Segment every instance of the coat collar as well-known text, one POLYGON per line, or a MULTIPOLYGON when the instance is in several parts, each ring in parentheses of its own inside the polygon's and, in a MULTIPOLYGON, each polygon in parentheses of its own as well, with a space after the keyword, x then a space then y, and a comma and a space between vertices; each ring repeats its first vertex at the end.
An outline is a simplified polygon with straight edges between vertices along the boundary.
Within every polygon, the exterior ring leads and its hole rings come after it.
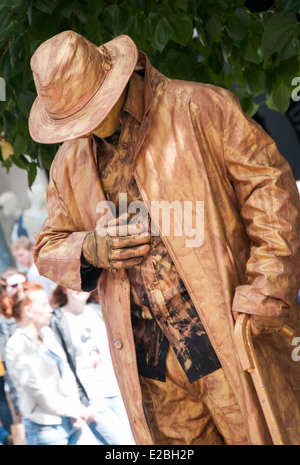
MULTIPOLYGON (((154 93, 156 86, 167 79, 153 67, 144 52, 138 50, 138 60, 133 74, 129 82, 129 92, 124 107, 124 111, 127 111, 133 115, 141 124, 141 130, 142 136, 137 147, 140 147, 150 126, 147 115, 153 103, 154 97, 154 93), (136 99, 134 93, 138 84, 140 87, 140 82, 137 75, 144 76, 144 82, 143 89, 138 88, 136 99)), ((96 156, 97 150, 96 148, 97 144, 93 135, 89 135, 89 147, 93 154, 96 163, 97 163, 96 156)))

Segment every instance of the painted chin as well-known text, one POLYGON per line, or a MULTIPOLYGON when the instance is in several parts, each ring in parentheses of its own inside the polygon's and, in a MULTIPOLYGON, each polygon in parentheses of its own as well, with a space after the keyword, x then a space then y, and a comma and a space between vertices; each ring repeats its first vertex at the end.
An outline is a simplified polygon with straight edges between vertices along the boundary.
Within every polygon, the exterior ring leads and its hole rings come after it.
POLYGON ((110 136, 118 129, 119 125, 115 124, 104 124, 102 128, 100 125, 100 127, 96 129, 93 133, 98 137, 101 138, 105 138, 110 136))

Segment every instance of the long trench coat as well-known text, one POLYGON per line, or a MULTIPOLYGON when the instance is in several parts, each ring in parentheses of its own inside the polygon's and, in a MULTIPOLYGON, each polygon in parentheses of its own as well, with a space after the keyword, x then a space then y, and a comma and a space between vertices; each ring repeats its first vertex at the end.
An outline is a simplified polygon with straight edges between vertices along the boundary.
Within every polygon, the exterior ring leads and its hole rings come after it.
MULTIPOLYGON (((249 374, 242 371, 233 336, 235 315, 240 312, 259 315, 285 316, 300 337, 299 310, 296 298, 299 287, 299 210, 299 196, 289 165, 279 153, 273 140, 252 120, 242 112, 238 101, 229 91, 213 86, 167 79, 152 67, 147 58, 139 54, 145 65, 145 81, 150 89, 145 99, 146 113, 142 121, 135 150, 134 175, 143 199, 190 295, 228 378, 244 416, 250 444, 271 444, 271 439, 249 374), (170 228, 170 235, 162 235, 161 215, 150 210, 153 202, 190 201, 193 206, 193 225, 197 222, 195 203, 200 201, 204 207, 203 241, 199 245, 187 246, 191 234, 182 227, 182 235, 170 228)), ((68 288, 80 290, 82 286, 80 268, 82 244, 87 232, 95 228, 99 217, 97 205, 105 199, 98 173, 96 151, 92 138, 82 138, 62 144, 52 165, 47 198, 49 216, 36 239, 34 254, 40 273, 68 288)), ((137 444, 151 445, 153 440, 144 409, 138 374, 130 311, 130 284, 125 270, 103 270, 98 283, 114 367, 137 444)), ((271 387, 271 397, 274 401, 284 433, 284 439, 287 444, 300 444, 300 366, 292 357, 293 346, 283 335, 276 334, 256 337, 255 344, 267 385, 271 387)))

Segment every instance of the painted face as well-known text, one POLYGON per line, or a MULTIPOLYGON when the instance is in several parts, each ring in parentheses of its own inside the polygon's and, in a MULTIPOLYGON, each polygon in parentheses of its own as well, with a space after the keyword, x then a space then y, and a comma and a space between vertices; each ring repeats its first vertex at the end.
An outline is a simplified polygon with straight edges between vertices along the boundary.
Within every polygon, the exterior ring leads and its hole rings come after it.
POLYGON ((115 105, 107 116, 101 123, 101 124, 92 131, 91 132, 100 138, 110 137, 121 125, 120 120, 120 116, 122 109, 124 105, 127 94, 127 90, 125 89, 121 96, 115 105))

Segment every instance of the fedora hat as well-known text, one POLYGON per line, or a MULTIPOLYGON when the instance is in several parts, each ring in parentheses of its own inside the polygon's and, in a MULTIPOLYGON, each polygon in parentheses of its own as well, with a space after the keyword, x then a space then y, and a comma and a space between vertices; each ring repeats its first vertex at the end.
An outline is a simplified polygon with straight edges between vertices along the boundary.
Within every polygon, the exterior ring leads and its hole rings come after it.
POLYGON ((31 59, 31 67, 38 96, 33 103, 29 117, 29 129, 31 136, 36 142, 45 143, 58 143, 81 137, 92 131, 103 121, 120 97, 134 70, 137 60, 138 54, 136 46, 128 36, 122 35, 115 38, 103 45, 98 47, 74 31, 64 31, 41 44, 35 52, 31 59))

